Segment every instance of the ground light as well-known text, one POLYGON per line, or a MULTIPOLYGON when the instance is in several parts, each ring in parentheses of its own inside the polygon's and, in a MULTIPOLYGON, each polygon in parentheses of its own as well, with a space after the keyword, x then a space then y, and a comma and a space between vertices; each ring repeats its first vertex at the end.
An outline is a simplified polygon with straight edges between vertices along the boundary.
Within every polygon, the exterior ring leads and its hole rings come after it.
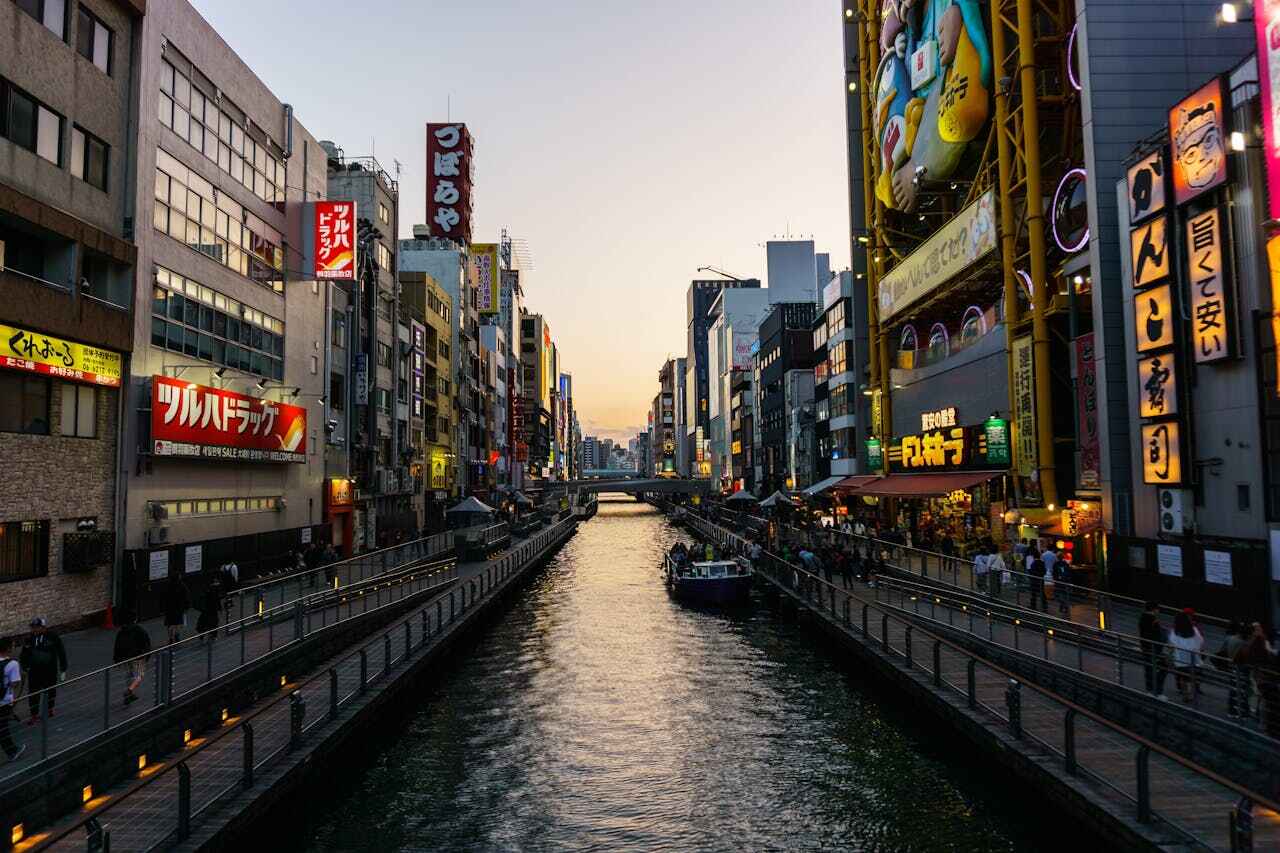
POLYGON ((82 802, 87 803, 91 801, 93 797, 93 789, 92 785, 85 785, 82 790, 82 802))
POLYGON ((192 730, 186 729, 183 733, 183 744, 185 745, 190 743, 192 739, 192 730))
POLYGON ((11 845, 17 845, 24 838, 24 826, 21 822, 17 824, 14 824, 11 830, 11 845))
POLYGON ((145 769, 147 762, 147 757, 145 753, 139 755, 137 761, 137 766, 139 771, 145 769))

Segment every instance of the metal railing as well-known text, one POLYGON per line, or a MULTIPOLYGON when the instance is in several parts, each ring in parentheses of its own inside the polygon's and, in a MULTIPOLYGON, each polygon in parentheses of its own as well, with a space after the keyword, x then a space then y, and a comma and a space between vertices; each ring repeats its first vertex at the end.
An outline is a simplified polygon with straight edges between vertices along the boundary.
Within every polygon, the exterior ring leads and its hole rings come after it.
POLYGON ((365 695, 374 684, 392 679, 392 675, 453 632, 457 622, 484 600, 500 592, 525 567, 553 547, 575 522, 566 520, 522 542, 449 591, 433 597, 376 637, 345 653, 301 681, 282 684, 281 694, 256 710, 227 719, 207 734, 202 732, 173 757, 140 769, 138 778, 123 791, 96 803, 91 801, 76 819, 41 838, 34 849, 102 851, 115 845, 117 849, 144 851, 164 849, 189 838, 193 826, 238 794, 253 787, 257 775, 300 747, 309 734, 334 723, 346 707, 365 695))
MULTIPOLYGON (((1013 672, 957 644, 921 628, 908 617, 878 601, 867 600, 767 551, 756 563, 756 568, 783 592, 801 602, 827 622, 908 669, 920 672, 943 697, 962 696, 970 711, 981 711, 987 726, 1005 728, 1008 735, 1056 758, 1067 776, 1088 778, 1101 788, 1100 795, 1116 794, 1129 804, 1131 817, 1144 826, 1166 827, 1185 839, 1220 850, 1251 850, 1255 807, 1270 810, 1268 827, 1280 822, 1280 805, 1269 792, 1245 787, 1048 689, 1022 680, 1013 672), (1195 790, 1196 808, 1190 815, 1184 805, 1188 790, 1195 790)), ((740 537, 695 516, 692 525, 704 535, 745 554, 749 545, 740 537)))
POLYGON ((244 618, 140 656, 72 678, 60 684, 19 697, 18 710, 25 703, 30 714, 26 728, 18 727, 18 738, 28 742, 22 757, 0 766, 0 785, 16 777, 29 774, 35 765, 56 758, 111 730, 133 723, 278 650, 304 640, 314 632, 402 600, 432 586, 452 582, 457 576, 457 562, 451 558, 413 564, 345 586, 330 586, 276 606, 254 611, 244 618))

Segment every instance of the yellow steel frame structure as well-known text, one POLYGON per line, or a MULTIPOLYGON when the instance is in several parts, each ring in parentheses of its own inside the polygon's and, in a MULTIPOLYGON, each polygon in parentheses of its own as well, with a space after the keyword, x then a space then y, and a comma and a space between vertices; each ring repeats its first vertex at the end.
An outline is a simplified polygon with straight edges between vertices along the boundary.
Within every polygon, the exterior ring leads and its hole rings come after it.
MULTIPOLYGON (((1041 75, 1039 62, 1061 64, 1073 21, 1070 0, 992 0, 990 10, 995 98, 994 151, 990 139, 967 195, 970 202, 994 184, 998 192, 1003 298, 1009 331, 1030 326, 1033 341, 1036 395, 1037 469, 1044 503, 1052 507, 1058 500, 1054 462, 1053 403, 1051 394, 1048 314, 1053 296, 1049 287, 1041 133, 1042 114, 1057 117, 1068 105, 1064 74, 1041 75), (1033 282, 1030 318, 1020 316, 1018 269, 1025 269, 1033 282)), ((880 170, 873 133, 874 75, 879 63, 880 9, 884 0, 846 0, 858 31, 858 58, 863 126, 864 203, 869 226, 866 244, 871 384, 881 401, 881 419, 871 427, 883 443, 886 471, 891 430, 891 389, 888 330, 879 324, 877 295, 890 253, 885 209, 873 192, 880 170)))

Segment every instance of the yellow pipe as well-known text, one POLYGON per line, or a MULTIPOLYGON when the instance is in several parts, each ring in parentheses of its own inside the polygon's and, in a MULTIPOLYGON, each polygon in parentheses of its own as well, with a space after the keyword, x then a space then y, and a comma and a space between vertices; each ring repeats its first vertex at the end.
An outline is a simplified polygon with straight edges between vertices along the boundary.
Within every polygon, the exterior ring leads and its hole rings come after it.
MULTIPOLYGON (((1017 295, 1016 258, 1016 228, 1011 200, 1012 177, 1014 166, 1012 148, 1007 130, 1009 123, 1009 93, 996 85, 996 126, 998 166, 998 202, 1000 213, 1004 303, 1007 334, 1011 343, 1013 326, 1017 323, 1019 310, 1017 295)), ((997 8, 993 14, 992 39, 993 63, 997 78, 1003 67, 1007 48, 1003 23, 997 8)), ((1013 391, 1010 386, 1011 401, 1013 391)))
POLYGON ((1036 74, 1032 0, 1017 0, 1017 20, 1024 156, 1026 171, 1026 204, 1030 259, 1030 273, 1033 284, 1033 334, 1037 440, 1037 467, 1044 505, 1057 503, 1049 361, 1049 336, 1046 315, 1050 295, 1048 290, 1039 140, 1038 108, 1036 100, 1036 74))

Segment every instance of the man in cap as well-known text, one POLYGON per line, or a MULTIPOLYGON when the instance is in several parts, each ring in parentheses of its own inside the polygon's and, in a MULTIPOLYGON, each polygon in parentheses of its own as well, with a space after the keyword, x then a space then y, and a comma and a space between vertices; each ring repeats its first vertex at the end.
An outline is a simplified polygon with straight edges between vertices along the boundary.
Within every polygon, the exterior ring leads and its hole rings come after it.
POLYGON ((34 724, 40 716, 41 697, 47 695, 48 716, 55 716, 56 689, 48 689, 47 694, 41 692, 56 685, 64 675, 68 667, 65 649, 61 640, 56 633, 48 630, 47 621, 42 617, 37 616, 30 621, 31 632, 23 646, 20 656, 20 662, 28 677, 28 703, 31 716, 28 721, 28 725, 34 724))

